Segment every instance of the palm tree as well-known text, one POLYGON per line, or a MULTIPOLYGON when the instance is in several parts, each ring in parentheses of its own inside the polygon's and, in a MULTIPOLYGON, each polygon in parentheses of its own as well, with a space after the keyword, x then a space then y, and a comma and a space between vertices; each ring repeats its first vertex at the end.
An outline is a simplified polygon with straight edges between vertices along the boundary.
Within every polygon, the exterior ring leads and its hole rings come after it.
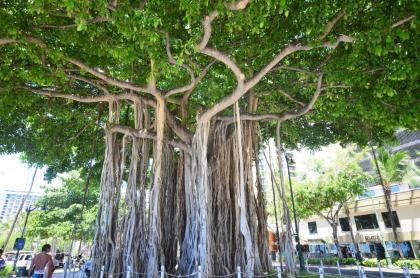
POLYGON ((372 146, 372 153, 374 161, 381 183, 385 198, 385 201, 387 209, 389 222, 390 222, 395 240, 401 257, 405 257, 400 247, 394 219, 392 215, 391 193, 390 186, 392 182, 400 182, 408 170, 409 161, 407 153, 402 151, 393 154, 382 147, 378 149, 378 155, 377 157, 375 151, 372 146))
POLYGON ((382 147, 378 149, 378 159, 380 170, 382 174, 382 178, 385 185, 388 191, 392 182, 400 182, 408 171, 409 167, 409 160, 407 152, 403 151, 397 152, 393 154, 382 147))

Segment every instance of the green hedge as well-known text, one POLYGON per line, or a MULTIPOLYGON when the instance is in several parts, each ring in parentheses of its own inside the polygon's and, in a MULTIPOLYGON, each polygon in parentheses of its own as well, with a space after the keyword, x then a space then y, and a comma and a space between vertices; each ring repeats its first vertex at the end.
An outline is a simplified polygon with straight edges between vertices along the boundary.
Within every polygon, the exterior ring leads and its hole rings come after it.
POLYGON ((14 267, 10 265, 6 265, 4 269, 0 271, 0 277, 6 277, 12 272, 13 268, 14 267))
POLYGON ((411 269, 415 269, 420 270, 420 259, 409 259, 407 260, 399 260, 395 262, 395 265, 401 268, 403 268, 405 264, 411 269))
MULTIPOLYGON (((338 257, 326 257, 322 259, 324 265, 336 265, 338 260, 339 260, 338 257)), ((344 258, 340 260, 340 264, 343 265, 352 265, 356 264, 357 260, 354 258, 344 258)), ((317 265, 321 264, 320 263, 320 259, 318 258, 308 258, 307 260, 308 264, 317 265)))
MULTIPOLYGON (((411 259, 407 260, 407 259, 402 260, 394 259, 393 257, 392 261, 393 265, 398 267, 403 268, 405 264, 411 269, 415 269, 420 270, 420 259, 411 259)), ((361 264, 366 267, 377 267, 377 259, 373 258, 365 258, 361 264)), ((322 260, 324 265, 336 265, 339 257, 327 257, 322 260)), ((345 258, 340 260, 340 265, 356 265, 357 261, 355 258, 345 258)), ((320 265, 320 258, 308 258, 307 263, 311 265, 320 265)), ((387 264, 385 259, 380 261, 382 267, 385 267, 387 264)))

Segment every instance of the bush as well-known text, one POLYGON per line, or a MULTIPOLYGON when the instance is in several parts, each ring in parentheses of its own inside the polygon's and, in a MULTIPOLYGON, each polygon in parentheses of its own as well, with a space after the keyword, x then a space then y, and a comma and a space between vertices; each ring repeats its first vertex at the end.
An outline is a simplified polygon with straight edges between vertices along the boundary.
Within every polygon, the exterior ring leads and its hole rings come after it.
POLYGON ((0 277, 6 277, 12 272, 13 268, 13 266, 9 265, 5 265, 5 268, 4 269, 0 271, 0 277))
POLYGON ((356 265, 357 263, 357 259, 352 257, 350 258, 344 258, 341 260, 341 264, 344 265, 356 265))
MULTIPOLYGON (((367 258, 362 261, 362 265, 366 267, 376 267, 377 265, 377 259, 375 258, 367 258)), ((382 266, 382 261, 381 264, 382 266)))
POLYGON ((406 259, 402 260, 399 260, 395 262, 395 265, 401 268, 403 268, 405 265, 406 263, 410 270, 411 269, 415 269, 419 270, 420 268, 420 259, 411 259, 407 260, 406 259))

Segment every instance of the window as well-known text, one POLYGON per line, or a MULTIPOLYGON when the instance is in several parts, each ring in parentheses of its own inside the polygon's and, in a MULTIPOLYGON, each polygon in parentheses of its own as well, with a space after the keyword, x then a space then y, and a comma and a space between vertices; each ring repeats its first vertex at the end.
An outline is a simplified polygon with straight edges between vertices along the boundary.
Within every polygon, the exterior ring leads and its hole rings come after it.
POLYGON ((317 234, 317 227, 316 222, 308 222, 308 227, 310 235, 311 234, 317 234))
POLYGON ((343 217, 345 218, 339 218, 339 220, 340 226, 342 231, 350 231, 350 227, 349 218, 347 217, 343 217))
POLYGON ((400 191, 400 189, 398 185, 393 185, 390 187, 391 193, 395 193, 400 191))
POLYGON ((375 194, 374 190, 368 190, 370 191, 366 191, 359 196, 359 199, 363 199, 373 197, 375 196, 375 194))
POLYGON ((356 216, 354 217, 357 229, 357 230, 370 229, 376 229, 379 227, 377 219, 375 214, 368 214, 366 215, 362 215, 356 216))
MULTIPOLYGON (((391 223, 389 219, 388 212, 382 212, 382 217, 385 224, 386 228, 392 228, 392 227, 391 223)), ((396 212, 397 211, 392 211, 392 215, 394 223, 395 223, 396 227, 401 227, 399 221, 398 216, 396 212)))

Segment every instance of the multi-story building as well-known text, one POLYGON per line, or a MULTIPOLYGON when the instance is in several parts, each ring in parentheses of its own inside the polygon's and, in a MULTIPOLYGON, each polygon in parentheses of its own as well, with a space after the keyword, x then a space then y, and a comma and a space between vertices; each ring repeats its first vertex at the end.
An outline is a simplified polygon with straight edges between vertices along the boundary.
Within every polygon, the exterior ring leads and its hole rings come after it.
MULTIPOLYGON (((354 244, 358 245, 360 251, 364 257, 375 257, 380 253, 384 253, 384 246, 391 256, 398 256, 398 249, 394 238, 385 203, 384 197, 381 186, 370 187, 369 192, 348 205, 348 216, 345 210, 341 210, 339 216, 338 239, 341 249, 356 252, 354 244), (350 231, 353 231, 355 243, 352 239, 350 231)), ((397 228, 397 234, 404 257, 411 257, 420 258, 420 188, 410 189, 409 186, 402 184, 396 184, 391 187, 392 192, 391 196, 392 212, 397 228)), ((314 216, 299 223, 301 241, 306 251, 313 254, 320 253, 326 254, 331 253, 337 254, 332 235, 333 229, 328 222, 320 216, 314 216)))
MULTIPOLYGON (((354 244, 358 245, 359 249, 365 257, 373 257, 385 251, 384 246, 391 255, 398 255, 398 249, 393 234, 386 207, 383 191, 378 179, 355 201, 349 204, 348 216, 343 208, 340 212, 339 216, 338 239, 343 250, 355 251, 354 244), (351 236, 351 230, 354 234, 354 243, 351 236)), ((420 186, 418 179, 412 184, 395 184, 391 186, 391 195, 393 216, 397 225, 397 235, 400 245, 405 257, 413 257, 420 258, 420 186)), ((300 235, 303 243, 309 253, 337 253, 332 236, 332 228, 326 220, 319 216, 315 216, 300 222, 300 235)), ((400 145, 387 147, 392 152, 405 151, 418 167, 420 163, 420 131, 399 130, 394 134, 400 145)), ((368 156, 359 162, 363 170, 377 177, 377 171, 372 162, 372 158, 368 156)))
MULTIPOLYGON (((5 191, 0 192, 0 221, 6 220, 10 218, 15 216, 20 205, 22 201, 28 192, 22 191, 3 190, 5 191)), ((26 200, 23 208, 25 208, 34 202, 41 197, 41 193, 34 193, 29 194, 26 200)))

